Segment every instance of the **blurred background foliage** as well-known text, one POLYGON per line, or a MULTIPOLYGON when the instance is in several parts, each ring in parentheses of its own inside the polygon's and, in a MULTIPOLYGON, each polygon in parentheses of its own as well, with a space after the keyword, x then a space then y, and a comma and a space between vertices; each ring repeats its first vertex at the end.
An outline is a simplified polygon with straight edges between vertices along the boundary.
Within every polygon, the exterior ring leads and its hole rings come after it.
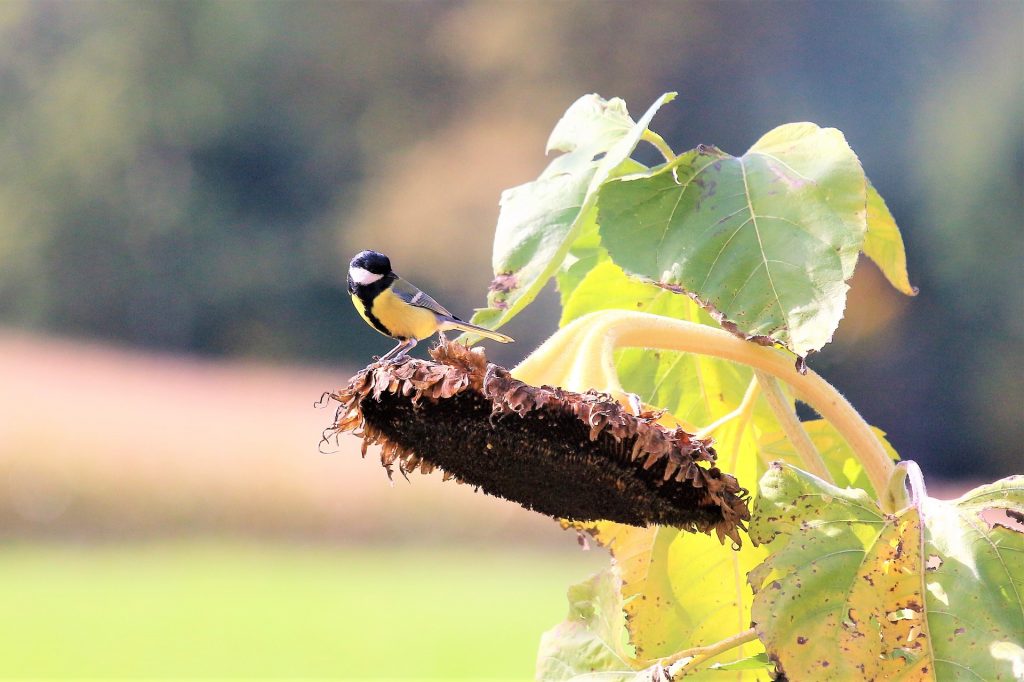
MULTIPOLYGON (((637 110, 668 88, 682 95, 654 126, 679 149, 705 142, 739 153, 763 132, 786 121, 809 120, 843 129, 905 231, 918 300, 897 302, 871 275, 860 277, 838 343, 815 362, 873 419, 891 432, 898 449, 949 476, 960 474, 966 452, 977 476, 1006 472, 1018 455, 1021 432, 1022 240, 1021 5, 1011 1, 978 3, 556 3, 118 3, 6 2, 0 13, 0 320, 8 325, 174 351, 357 363, 386 344, 360 325, 345 301, 344 270, 349 254, 367 246, 387 251, 400 269, 464 315, 483 302, 499 189, 530 179, 542 165, 545 136, 566 105, 586 91, 624 97, 637 110)), ((537 339, 551 329, 551 315, 515 332, 537 339)))
MULTIPOLYGON (((784 122, 806 120, 842 129, 904 231, 917 299, 903 299, 862 262, 836 340, 811 362, 930 477, 979 480, 1020 472, 1022 429, 1024 158, 1024 5, 1015 0, 882 3, 838 2, 77 2, 9 0, 0 4, 0 471, 8 480, 0 499, 0 530, 6 536, 103 536, 212 530, 377 543, 423 539, 563 543, 545 521, 463 491, 439 493, 429 484, 382 494, 377 470, 353 456, 324 465, 314 442, 330 416, 307 409, 320 390, 335 388, 349 371, 269 370, 296 362, 354 368, 390 346, 357 318, 344 290, 350 254, 367 247, 390 253, 396 268, 463 317, 484 303, 499 191, 533 178, 545 164, 544 141, 563 110, 582 93, 624 97, 636 115, 666 89, 681 92, 652 125, 679 151, 706 142, 739 154, 764 132, 784 122), (466 509, 483 510, 491 529, 472 528, 466 509)), ((550 294, 509 327, 521 343, 492 351, 503 362, 515 362, 556 327, 555 297, 550 294)))

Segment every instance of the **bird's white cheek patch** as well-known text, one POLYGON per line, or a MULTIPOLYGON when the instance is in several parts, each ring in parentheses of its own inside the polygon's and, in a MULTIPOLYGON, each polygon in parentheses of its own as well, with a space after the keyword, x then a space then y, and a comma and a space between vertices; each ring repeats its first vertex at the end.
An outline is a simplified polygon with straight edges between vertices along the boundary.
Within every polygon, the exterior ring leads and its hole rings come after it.
POLYGON ((349 275, 354 282, 363 285, 368 285, 381 279, 383 275, 373 273, 365 269, 357 267, 351 267, 349 270, 349 275))

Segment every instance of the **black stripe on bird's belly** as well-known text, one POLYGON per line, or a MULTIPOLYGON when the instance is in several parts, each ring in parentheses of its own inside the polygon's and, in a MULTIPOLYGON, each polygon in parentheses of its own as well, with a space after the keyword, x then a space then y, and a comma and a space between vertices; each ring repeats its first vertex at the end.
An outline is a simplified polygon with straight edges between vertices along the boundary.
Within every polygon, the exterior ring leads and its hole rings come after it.
POLYGON ((357 284, 354 287, 354 293, 362 304, 367 318, 374 327, 376 329, 382 333, 393 338, 397 338, 392 333, 372 312, 372 302, 380 293, 389 287, 396 277, 392 272, 377 281, 367 285, 357 284))

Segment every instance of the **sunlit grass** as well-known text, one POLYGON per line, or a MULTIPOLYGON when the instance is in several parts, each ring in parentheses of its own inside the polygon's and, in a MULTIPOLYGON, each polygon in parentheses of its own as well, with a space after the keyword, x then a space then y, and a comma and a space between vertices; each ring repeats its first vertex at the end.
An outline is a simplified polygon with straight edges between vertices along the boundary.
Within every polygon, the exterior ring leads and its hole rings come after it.
POLYGON ((516 551, 511 549, 356 549, 204 542, 161 543, 98 547, 16 544, 0 549, 0 677, 150 677, 490 678, 531 679, 539 635, 566 615, 565 587, 598 567, 601 553, 516 551))

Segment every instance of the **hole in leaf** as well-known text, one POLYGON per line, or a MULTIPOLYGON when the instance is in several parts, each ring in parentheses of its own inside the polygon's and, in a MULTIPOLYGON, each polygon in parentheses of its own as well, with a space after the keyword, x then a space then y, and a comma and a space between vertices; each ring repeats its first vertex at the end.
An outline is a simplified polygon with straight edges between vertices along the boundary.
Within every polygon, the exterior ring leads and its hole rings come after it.
POLYGON ((990 529, 998 527, 1020 533, 1024 533, 1024 514, 1011 509, 986 508, 978 514, 990 529))

